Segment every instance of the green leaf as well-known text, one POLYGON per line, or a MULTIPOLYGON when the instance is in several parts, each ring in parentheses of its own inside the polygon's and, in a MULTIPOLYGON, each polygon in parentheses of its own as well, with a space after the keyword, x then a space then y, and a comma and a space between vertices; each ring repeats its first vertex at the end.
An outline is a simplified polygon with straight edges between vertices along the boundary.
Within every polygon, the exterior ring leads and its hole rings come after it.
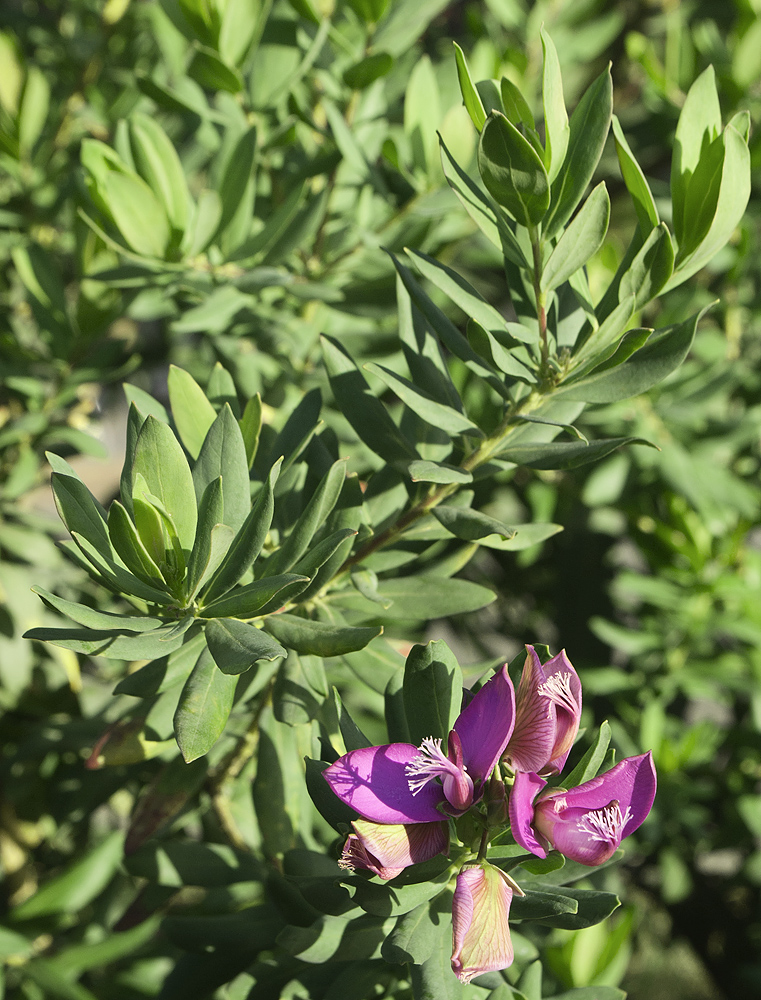
POLYGON ((213 190, 204 189, 199 193, 191 214, 182 245, 182 249, 185 256, 193 258, 205 250, 218 230, 222 214, 222 203, 219 194, 213 190))
POLYGON ((295 584, 307 585, 310 577, 289 573, 277 576, 266 577, 245 586, 236 588, 233 592, 211 602, 203 607, 203 616, 211 618, 254 618, 260 610, 264 608, 279 594, 284 601, 284 590, 290 597, 296 591, 295 584))
POLYGON ((319 761, 306 757, 305 761, 306 769, 305 780, 308 793, 315 807, 326 822, 336 830, 343 830, 349 827, 352 820, 358 818, 357 813, 338 799, 324 778, 322 772, 330 765, 323 761, 319 761))
MULTIPOLYGON (((285 540, 277 551, 267 560, 264 571, 268 576, 278 574, 289 570, 297 564, 307 550, 316 532, 325 522, 337 503, 346 480, 347 459, 339 459, 328 470, 285 540)), ((301 568, 298 572, 305 572, 301 568)))
POLYGON ((713 66, 709 66, 699 75, 690 88, 681 111, 674 141, 671 169, 671 193, 673 208, 673 225, 677 243, 682 244, 686 221, 685 216, 685 204, 687 187, 699 163, 705 147, 714 141, 721 131, 721 113, 713 66))
MULTIPOLYGON (((28 67, 17 119, 19 151, 24 156, 28 156, 41 134, 48 118, 50 99, 50 87, 44 74, 38 65, 31 63, 28 67)), ((9 72, 5 63, 3 72, 9 72)))
POLYGON ((370 391, 366 381, 342 346, 328 336, 322 336, 323 359, 337 406, 365 444, 387 462, 408 461, 419 457, 414 449, 394 423, 382 404, 370 391))
POLYGON ((223 673, 217 666, 208 648, 202 652, 183 688, 174 718, 175 737, 186 764, 206 754, 214 745, 222 734, 231 710, 238 679, 236 675, 223 673))
POLYGON ((243 61, 254 37, 260 29, 259 23, 266 15, 258 0, 229 0, 223 7, 218 47, 221 58, 227 66, 237 66, 243 61))
POLYGON ((189 373, 174 365, 170 365, 167 381, 167 385, 173 418, 181 440, 186 449, 193 459, 197 459, 204 440, 216 417, 216 412, 201 388, 189 373))
POLYGON ((181 233, 185 231, 189 216, 190 197, 183 169, 174 146, 157 121, 145 114, 134 111, 129 120, 129 128, 131 149, 137 170, 152 190, 161 200, 170 224, 181 233))
POLYGON ((489 331, 509 332, 517 324, 509 324, 498 310, 488 303, 473 286, 454 270, 424 253, 407 249, 407 253, 422 275, 428 279, 438 288, 468 316, 473 318, 489 331))
POLYGON ((382 618, 384 621, 403 620, 427 621, 477 610, 493 602, 496 596, 492 589, 464 580, 446 578, 425 574, 380 581, 378 593, 384 602, 391 600, 392 604, 381 613, 379 605, 366 599, 356 592, 345 591, 335 595, 334 601, 339 607, 357 612, 363 620, 382 618))
POLYGON ((116 562, 116 555, 111 546, 109 538, 108 549, 109 555, 104 555, 83 536, 74 531, 72 535, 75 545, 64 541, 61 545, 70 557, 97 579, 117 593, 132 594, 152 604, 169 604, 170 600, 166 592, 146 584, 116 562))
POLYGON ((150 415, 143 424, 138 437, 132 468, 133 493, 137 475, 142 475, 149 489, 163 504, 175 524, 180 542, 184 551, 188 553, 192 550, 196 530, 197 512, 191 471, 181 446, 169 426, 150 415))
POLYGON ((343 74, 344 82, 351 88, 355 90, 363 90, 376 80, 388 74, 393 67, 393 58, 389 53, 380 51, 366 56, 346 69, 343 74))
POLYGON ((313 578, 319 569, 329 560, 338 549, 342 547, 345 540, 356 537, 358 533, 357 529, 351 528, 341 528, 332 532, 311 548, 293 567, 295 573, 304 574, 306 578, 313 578))
POLYGON ((605 758, 612 735, 611 728, 608 722, 604 721, 601 725, 598 735, 595 741, 573 770, 562 779, 564 788, 573 788, 597 776, 605 758))
POLYGON ((197 529, 193 547, 188 560, 187 575, 185 588, 189 601, 195 597, 204 579, 208 579, 221 562, 234 535, 232 529, 221 523, 223 508, 222 481, 219 477, 208 484, 199 504, 197 529), (215 530, 225 528, 226 531, 215 530))
POLYGON ((663 290, 669 290, 685 280, 710 261, 727 242, 742 218, 750 196, 750 154, 745 139, 730 123, 723 132, 724 158, 717 202, 710 227, 698 246, 688 257, 678 260, 678 269, 663 290))
MULTIPOLYGON (((467 329, 468 341, 481 358, 504 373, 527 383, 532 384, 536 382, 536 377, 529 367, 516 357, 513 352, 505 348, 493 334, 486 329, 472 317, 468 322, 467 329)), ((519 347, 518 351, 529 360, 524 349, 519 347)))
MULTIPOLYGON (((544 154, 536 131, 534 117, 530 107, 517 85, 506 77, 502 77, 499 86, 499 96, 502 103, 495 101, 490 110, 503 111, 508 120, 513 124, 530 143, 541 158, 544 154)), ((482 87, 487 86, 493 81, 484 81, 478 86, 482 87)))
POLYGON ((463 433, 473 436, 482 437, 484 433, 463 414, 452 408, 437 402, 426 393, 414 386, 411 382, 380 365, 371 362, 364 365, 365 369, 378 377, 415 413, 423 420, 435 427, 439 427, 447 433, 454 436, 463 433))
POLYGON ((473 509, 441 504, 432 510, 434 516, 447 530, 457 537, 468 541, 472 541, 490 535, 495 534, 504 539, 511 539, 515 534, 515 530, 494 518, 473 509))
POLYGON ((120 232, 131 249, 143 256, 163 259, 170 236, 169 222, 163 207, 146 183, 138 176, 129 172, 110 170, 104 174, 99 183, 99 188, 102 199, 120 232))
POLYGON ((258 392, 247 401, 242 418, 239 423, 245 446, 249 469, 252 467, 257 452, 262 423, 262 403, 260 394, 258 392))
POLYGON ((659 224, 659 217, 656 205, 648 183, 627 142, 618 118, 614 115, 612 119, 612 125, 618 158, 622 176, 628 191, 632 198, 642 235, 647 236, 651 230, 659 224))
POLYGON ((462 675, 457 659, 444 641, 438 640, 422 645, 414 645, 408 655, 404 668, 403 693, 405 712, 410 728, 410 741, 418 745, 424 738, 432 736, 446 742, 462 707, 463 690, 462 675))
POLYGON ((582 97, 571 118, 567 154, 551 188, 551 206, 544 224, 544 235, 548 238, 555 236, 565 225, 579 203, 593 176, 602 153, 612 117, 612 80, 609 67, 593 82, 582 97))
POLYGON ((468 368, 487 381, 489 385, 504 398, 509 398, 509 392, 502 380, 486 362, 476 353, 462 334, 452 322, 433 302, 417 282, 409 269, 403 265, 392 255, 394 263, 405 287, 413 302, 424 316, 433 331, 445 347, 466 364, 468 368))
MULTIPOLYGON (((130 660, 151 659, 164 656, 179 648, 183 643, 183 631, 177 631, 177 624, 142 633, 132 634, 82 629, 32 628, 25 633, 26 638, 49 642, 57 646, 93 656, 97 655, 107 658, 130 660)), ((193 622, 189 615, 182 623, 183 630, 187 630, 193 622)))
POLYGON ((94 548, 107 555, 111 550, 105 510, 71 469, 71 474, 55 471, 51 474, 51 484, 57 509, 62 521, 72 535, 76 532, 89 541, 94 548))
MULTIPOLYGON (((560 911, 552 917, 541 918, 543 923, 555 927, 571 930, 581 929, 598 923, 605 919, 620 906, 620 899, 613 893, 585 889, 571 888, 564 886, 562 891, 564 896, 577 904, 577 911, 560 911)), ((539 882, 531 882, 531 891, 527 896, 554 894, 558 891, 553 884, 545 885, 539 882)), ((520 897, 514 897, 513 904, 517 902, 520 897)))
POLYGON ((455 483, 467 483, 472 481, 472 474, 460 468, 444 463, 438 463, 426 460, 417 460, 410 463, 408 470, 412 482, 455 483))
POLYGON ((300 656, 292 650, 278 672, 273 691, 273 709, 275 717, 278 721, 290 726, 294 726, 306 724, 316 717, 322 704, 328 696, 328 685, 322 659, 314 656, 300 656))
POLYGON ((252 566, 258 557, 270 529, 274 512, 274 491, 281 469, 280 459, 271 468, 255 502, 244 522, 230 544, 223 561, 212 578, 203 596, 204 601, 210 602, 224 594, 233 587, 252 566))
POLYGON ((66 870, 47 881, 31 896, 12 910, 14 920, 21 921, 62 913, 75 915, 101 894, 116 873, 123 856, 123 833, 115 830, 93 848, 89 850, 66 870))
POLYGON ((114 501, 109 511, 108 520, 109 535, 114 548, 126 566, 138 577, 148 583, 160 588, 165 585, 161 572, 142 542, 133 523, 126 510, 119 501, 114 501))
POLYGON ((672 275, 674 267, 674 250, 668 227, 662 222, 652 230, 642 247, 621 279, 619 290, 619 303, 632 299, 636 310, 641 308, 658 295, 672 275))
POLYGON ((188 495, 200 501, 208 484, 221 476, 223 497, 223 523, 238 532, 251 510, 249 476, 245 445, 238 423, 233 414, 229 404, 225 403, 207 434, 192 473, 194 490, 188 495))
POLYGON ((387 962, 394 964, 408 964, 421 965, 429 959, 436 945, 440 933, 439 926, 441 919, 440 907, 451 904, 448 894, 432 901, 426 901, 403 915, 382 945, 382 955, 387 962))
POLYGON ((77 623, 91 629, 113 631, 147 632, 163 625, 163 621, 159 618, 122 615, 99 611, 89 607, 62 599, 38 586, 32 586, 32 591, 37 594, 50 606, 68 617, 77 623))
POLYGON ((525 525, 515 525, 513 529, 514 533, 511 537, 507 538, 497 534, 485 536, 479 539, 479 545, 503 551, 521 551, 541 543, 563 530, 563 525, 552 523, 533 522, 525 525))
POLYGON ((362 649, 374 638, 383 632, 382 626, 363 628, 333 625, 306 619, 289 614, 269 615, 266 621, 266 628, 284 645, 300 654, 311 654, 319 656, 336 656, 362 649))
POLYGON ((545 891, 534 891, 534 882, 531 882, 532 889, 526 891, 525 896, 514 896, 511 907, 511 917, 516 920, 531 920, 552 918, 561 915, 576 914, 578 910, 578 901, 571 896, 560 892, 554 887, 545 891))
POLYGON ((472 81, 463 51, 455 40, 453 43, 455 48, 455 55, 459 84, 465 107, 476 129, 480 132, 486 120, 486 113, 477 90, 472 81))
POLYGON ((545 167, 535 149, 504 115, 492 112, 487 118, 480 136, 478 151, 478 163, 480 172, 487 190, 522 226, 533 227, 542 221, 550 205, 550 187, 545 167))
POLYGON ((168 690, 187 679, 205 645, 205 639, 203 630, 191 632, 191 637, 186 639, 183 644, 168 655, 148 663, 136 671, 122 678, 114 688, 114 694, 124 694, 142 698, 148 698, 168 690))
POLYGON ((102 940, 76 945, 71 945, 56 953, 55 960, 56 970, 62 971, 67 975, 79 976, 85 971, 110 964, 129 955, 151 940, 159 930, 162 918, 158 913, 128 930, 120 933, 112 932, 102 940))
POLYGON ((273 660, 287 655, 287 651, 265 632, 258 628, 233 618, 214 618, 206 626, 206 638, 209 649, 217 666, 225 674, 239 674, 250 669, 258 659, 273 660))
POLYGON ((657 332, 649 338, 646 344, 617 366, 611 368, 607 362, 603 371, 598 370, 581 380, 559 389, 558 395, 566 399, 597 403, 609 403, 637 395, 648 390, 662 381, 683 363, 692 345, 698 323, 706 310, 704 310, 682 323, 657 332))
POLYGON ((591 193, 580 210, 562 234, 543 269, 541 283, 544 290, 549 291, 566 281, 572 273, 580 269, 601 247, 607 232, 610 215, 610 201, 605 183, 601 182, 591 193))
POLYGON ((257 153, 257 128, 253 126, 239 138, 230 156, 218 190, 222 206, 222 213, 216 238, 224 236, 230 251, 237 249, 250 234, 253 213, 255 181, 254 176, 257 153))
POLYGON ((531 444, 507 446, 499 452, 499 456, 521 466, 539 469, 571 469, 605 457, 622 446, 635 443, 655 447, 645 439, 634 437, 620 437, 593 441, 588 444, 581 442, 552 442, 533 445, 531 444))
POLYGON ((563 164, 568 146, 570 133, 563 91, 561 71, 555 46, 543 27, 540 31, 543 53, 543 72, 542 91, 545 131, 545 163, 550 184, 555 180, 563 164))
POLYGON ((189 76, 205 89, 213 91, 224 90, 236 95, 243 89, 243 82, 239 73, 225 64, 214 50, 202 45, 198 45, 187 71, 189 76))
POLYGON ((140 415, 140 426, 141 428, 146 416, 152 416, 156 419, 166 424, 170 423, 169 416, 164 406, 151 395, 138 387, 129 383, 123 383, 123 390, 130 408, 134 405, 140 415))

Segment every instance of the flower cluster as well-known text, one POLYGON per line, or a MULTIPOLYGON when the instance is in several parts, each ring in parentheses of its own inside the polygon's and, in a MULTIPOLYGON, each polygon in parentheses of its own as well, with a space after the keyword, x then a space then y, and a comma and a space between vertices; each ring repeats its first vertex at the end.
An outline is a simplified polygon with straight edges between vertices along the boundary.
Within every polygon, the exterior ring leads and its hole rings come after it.
POLYGON ((514 892, 522 892, 510 877, 484 859, 489 837, 504 819, 505 785, 509 794, 507 815, 515 842, 542 859, 551 848, 584 865, 598 865, 610 858, 625 837, 637 829, 648 815, 655 797, 656 779, 651 753, 623 760, 606 773, 573 788, 549 787, 546 779, 561 772, 577 734, 581 712, 581 683, 564 650, 543 664, 530 644, 516 695, 506 664, 466 703, 446 741, 427 737, 419 747, 404 742, 359 749, 343 755, 323 772, 335 795, 359 814, 342 854, 342 867, 367 869, 383 879, 392 879, 406 867, 449 851, 451 821, 471 812, 484 829, 478 856, 464 865, 457 876, 453 902, 453 971, 463 983, 485 972, 510 966, 513 956, 507 920, 514 892))

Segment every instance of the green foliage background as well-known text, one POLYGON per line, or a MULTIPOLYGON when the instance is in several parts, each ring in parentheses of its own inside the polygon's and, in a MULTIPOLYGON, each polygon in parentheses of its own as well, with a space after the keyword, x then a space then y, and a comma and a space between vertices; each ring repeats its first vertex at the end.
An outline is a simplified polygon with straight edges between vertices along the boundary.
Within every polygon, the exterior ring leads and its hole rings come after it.
MULTIPOLYGON (((612 59, 613 103, 620 130, 649 182, 655 208, 678 236, 686 275, 699 206, 672 220, 669 187, 674 135, 687 90, 712 64, 725 123, 744 110, 757 122, 761 71, 761 9, 751 0, 723 4, 403 0, 166 2, 9 2, 0 25, 0 702, 2 713, 0 856, 4 878, 0 982, 7 997, 118 1000, 142 997, 419 997, 427 987, 380 951, 390 917, 369 905, 335 963, 329 933, 344 903, 319 911, 337 835, 309 798, 302 759, 325 760, 357 739, 347 712, 374 743, 402 721, 394 688, 411 642, 446 638, 471 681, 530 642, 567 649, 585 684, 584 750, 605 718, 620 756, 653 749, 660 781, 656 807, 620 867, 596 873, 584 885, 621 895, 626 905, 582 930, 517 922, 515 974, 452 996, 695 997, 748 997, 761 986, 761 554, 759 550, 759 144, 751 126, 752 200, 721 251, 681 285, 667 276, 637 301, 637 326, 669 330, 709 306, 683 365, 666 363, 642 393, 548 416, 571 431, 521 425, 523 445, 467 482, 461 471, 476 449, 475 430, 499 423, 493 378, 512 391, 530 369, 547 381, 543 358, 501 331, 516 277, 451 192, 452 162, 476 176, 478 135, 462 102, 452 39, 462 47, 473 81, 507 78, 539 121, 542 116, 542 24, 557 48, 569 111, 612 59), (231 567, 239 590, 277 577, 294 603, 281 615, 277 589, 202 618, 211 658, 178 662, 199 622, 167 591, 159 618, 175 616, 178 657, 158 645, 103 648, 101 614, 158 615, 149 596, 124 588, 132 603, 93 580, 55 544, 66 536, 49 500, 51 467, 60 510, 73 531, 81 499, 65 458, 106 506, 119 494, 122 460, 132 461, 141 412, 164 438, 170 415, 186 453, 195 461, 212 420, 251 471, 254 506, 272 485, 271 531, 259 543, 264 568, 231 567), (645 439, 658 447, 602 447, 588 464, 547 459, 547 445, 556 435, 565 448, 603 439, 645 439), (400 515, 452 487, 439 519, 424 510, 403 539, 394 534, 400 515), (61 638, 63 600, 86 606, 91 616, 61 646, 36 640, 61 638), (449 336, 446 372, 429 363, 431 336, 449 336), (257 665, 238 680, 238 645, 257 641, 257 665), (219 623, 256 615, 267 620, 231 638, 219 623)), ((592 300, 602 300, 643 221, 624 183, 612 133, 593 175, 609 191, 611 228, 586 262, 592 300)), ((506 196, 511 217, 540 210, 506 196)), ((250 510, 244 496, 231 531, 250 510)), ((242 474, 232 459, 222 483, 242 474)))

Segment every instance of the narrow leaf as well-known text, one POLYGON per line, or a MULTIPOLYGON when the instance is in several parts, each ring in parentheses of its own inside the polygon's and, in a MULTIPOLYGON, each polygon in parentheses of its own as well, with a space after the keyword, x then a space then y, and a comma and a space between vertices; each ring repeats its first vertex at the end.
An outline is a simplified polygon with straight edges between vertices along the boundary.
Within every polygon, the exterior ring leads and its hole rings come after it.
POLYGON ((222 734, 231 710, 238 678, 233 674, 226 674, 218 669, 208 648, 202 652, 182 690, 174 718, 175 737, 186 764, 206 754, 214 745, 222 734))
POLYGON ((216 664, 224 674, 239 674, 251 668, 258 659, 273 660, 287 655, 287 651, 264 631, 254 626, 233 618, 215 618, 209 622, 206 628, 206 641, 216 664))

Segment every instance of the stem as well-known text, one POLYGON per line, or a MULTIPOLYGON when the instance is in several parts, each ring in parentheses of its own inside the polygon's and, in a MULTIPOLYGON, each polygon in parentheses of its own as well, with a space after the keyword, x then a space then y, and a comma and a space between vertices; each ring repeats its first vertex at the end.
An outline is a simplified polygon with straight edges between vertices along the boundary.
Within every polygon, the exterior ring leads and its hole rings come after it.
POLYGON ((541 346, 541 374, 546 377, 548 369, 549 355, 549 347, 547 333, 546 308, 546 297, 541 287, 542 265, 542 245, 536 228, 532 227, 529 232, 531 241, 533 257, 533 284, 541 346))
POLYGON ((489 831, 487 827, 483 832, 476 861, 481 861, 485 860, 488 845, 489 831))

